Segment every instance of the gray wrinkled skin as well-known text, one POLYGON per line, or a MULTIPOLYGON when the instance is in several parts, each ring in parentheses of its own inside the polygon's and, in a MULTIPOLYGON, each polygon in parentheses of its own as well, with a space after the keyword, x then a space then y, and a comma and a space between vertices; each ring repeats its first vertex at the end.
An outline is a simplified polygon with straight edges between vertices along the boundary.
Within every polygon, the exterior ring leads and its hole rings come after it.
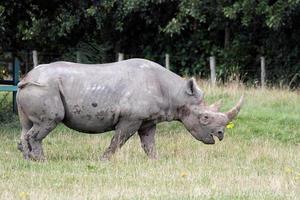
POLYGON ((240 109, 242 100, 231 110, 226 113, 217 112, 219 105, 205 106, 203 99, 203 93, 198 87, 194 79, 185 80, 155 63, 144 59, 131 59, 115 63, 92 65, 63 62, 57 62, 38 66, 28 73, 26 77, 18 84, 17 101, 20 120, 22 126, 21 141, 18 147, 23 153, 25 159, 44 160, 42 145, 42 140, 61 122, 70 128, 84 133, 102 133, 107 131, 116 130, 110 145, 105 151, 101 159, 108 160, 134 133, 138 132, 144 152, 151 158, 157 158, 154 139, 157 122, 177 120, 182 122, 192 136, 206 144, 215 144, 214 136, 222 140, 224 136, 224 126, 236 116, 240 109))

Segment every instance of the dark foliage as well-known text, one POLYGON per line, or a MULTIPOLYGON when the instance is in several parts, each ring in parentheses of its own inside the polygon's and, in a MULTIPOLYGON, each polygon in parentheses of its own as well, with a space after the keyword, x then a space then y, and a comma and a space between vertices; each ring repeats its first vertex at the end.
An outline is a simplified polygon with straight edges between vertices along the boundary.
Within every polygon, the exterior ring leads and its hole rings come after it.
POLYGON ((294 0, 287 1, 281 0, 272 1, 266 0, 257 1, 245 0, 228 1, 194 0, 95 0, 89 1, 83 0, 61 1, 57 0, 45 1, 26 0, 22 1, 0 1, 0 43, 2 51, 10 50, 17 54, 21 51, 36 49, 40 52, 45 52, 49 54, 48 58, 41 56, 41 62, 47 62, 62 59, 76 61, 76 51, 80 52, 82 62, 89 63, 110 62, 115 60, 117 51, 125 53, 126 57, 144 57, 155 61, 164 64, 164 54, 169 53, 171 57, 171 64, 172 70, 180 74, 196 75, 207 78, 209 73, 208 57, 214 54, 217 58, 217 71, 219 80, 224 81, 239 79, 253 84, 259 77, 260 69, 259 58, 265 55, 267 64, 267 79, 269 83, 284 84, 294 88, 299 86, 300 78, 300 53, 299 49, 300 33, 300 0, 294 0))

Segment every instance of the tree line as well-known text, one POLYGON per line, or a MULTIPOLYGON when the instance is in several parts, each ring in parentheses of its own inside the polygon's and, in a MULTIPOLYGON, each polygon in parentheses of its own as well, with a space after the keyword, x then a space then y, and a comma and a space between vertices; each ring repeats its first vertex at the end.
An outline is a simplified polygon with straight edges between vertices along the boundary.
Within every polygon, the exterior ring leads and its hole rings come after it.
POLYGON ((213 56, 217 57, 217 76, 219 80, 226 81, 230 79, 237 79, 251 83, 256 81, 260 73, 259 60, 261 55, 266 58, 267 78, 268 83, 284 83, 299 86, 300 60, 300 51, 299 47, 300 35, 300 0, 262 0, 258 1, 248 0, 119 0, 71 0, 67 1, 53 0, 46 1, 38 0, 0 1, 0 52, 10 51, 22 57, 21 51, 29 51, 34 49, 51 54, 59 55, 61 59, 76 61, 76 51, 81 51, 81 61, 87 63, 98 63, 115 61, 117 52, 121 52, 130 57, 144 57, 163 64, 165 52, 171 56, 171 69, 182 75, 196 75, 202 77, 209 77, 208 57, 213 56))

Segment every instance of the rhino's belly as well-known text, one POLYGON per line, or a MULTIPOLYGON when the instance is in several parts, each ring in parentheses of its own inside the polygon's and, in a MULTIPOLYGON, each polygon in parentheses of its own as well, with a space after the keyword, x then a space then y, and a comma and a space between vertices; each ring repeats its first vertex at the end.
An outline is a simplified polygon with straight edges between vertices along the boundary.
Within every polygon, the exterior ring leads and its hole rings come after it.
POLYGON ((98 123, 100 122, 91 121, 87 123, 83 123, 75 119, 70 119, 72 120, 64 120, 63 123, 68 127, 72 129, 80 132, 89 133, 101 133, 109 131, 114 130, 114 126, 108 124, 98 123))
POLYGON ((63 121, 64 124, 70 128, 81 132, 90 133, 100 133, 108 131, 113 130, 118 120, 118 116, 119 116, 117 109, 108 107, 107 108, 91 109, 87 109, 83 106, 77 105, 70 105, 65 108, 65 117, 63 121))

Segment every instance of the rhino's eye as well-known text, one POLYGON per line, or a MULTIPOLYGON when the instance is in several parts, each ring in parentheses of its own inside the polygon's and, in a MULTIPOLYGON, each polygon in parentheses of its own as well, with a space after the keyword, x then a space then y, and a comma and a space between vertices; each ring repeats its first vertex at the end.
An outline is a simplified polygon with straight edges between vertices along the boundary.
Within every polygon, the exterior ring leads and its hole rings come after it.
POLYGON ((209 116, 205 114, 206 115, 202 115, 200 119, 200 122, 205 125, 209 123, 209 116))

